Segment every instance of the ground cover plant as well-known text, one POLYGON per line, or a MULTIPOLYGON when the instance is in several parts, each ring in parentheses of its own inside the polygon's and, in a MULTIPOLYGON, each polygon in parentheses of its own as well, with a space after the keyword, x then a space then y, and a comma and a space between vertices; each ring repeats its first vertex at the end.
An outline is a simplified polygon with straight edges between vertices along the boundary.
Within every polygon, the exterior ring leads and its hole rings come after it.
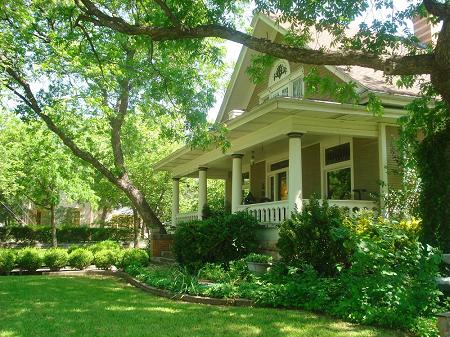
POLYGON ((267 309, 263 308, 239 308, 199 305, 178 302, 152 296, 111 278, 26 276, 27 277, 0 277, 0 306, 2 313, 0 317, 0 337, 20 336, 51 337, 79 337, 83 336, 98 337, 123 337, 148 336, 171 337, 179 336, 202 337, 226 336, 305 337, 309 336, 324 337, 402 337, 404 333, 375 328, 349 324, 329 317, 301 311, 267 309))
POLYGON ((177 292, 224 298, 247 298, 262 306, 298 308, 328 313, 350 321, 400 329, 422 336, 437 336, 434 314, 450 309, 450 302, 437 288, 436 283, 442 256, 440 251, 420 242, 420 222, 416 220, 397 221, 380 218, 371 212, 362 212, 356 217, 347 217, 339 210, 314 201, 305 206, 304 212, 293 217, 281 225, 279 246, 282 260, 272 265, 267 274, 259 276, 249 273, 246 262, 257 255, 252 254, 236 261, 209 263, 194 271, 188 268, 163 268, 159 267, 143 268, 130 267, 126 269, 129 273, 147 284, 177 292))

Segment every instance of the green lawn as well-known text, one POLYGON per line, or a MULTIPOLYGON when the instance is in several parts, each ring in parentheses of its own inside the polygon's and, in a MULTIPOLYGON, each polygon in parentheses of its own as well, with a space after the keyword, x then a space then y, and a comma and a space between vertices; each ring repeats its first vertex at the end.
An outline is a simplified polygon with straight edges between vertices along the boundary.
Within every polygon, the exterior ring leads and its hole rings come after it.
POLYGON ((190 304, 154 297, 112 278, 26 276, 16 277, 0 277, 0 337, 8 337, 101 336, 116 337, 131 336, 135 337, 146 336, 161 337, 165 336, 180 337, 205 336, 238 336, 291 337, 312 336, 318 337, 333 336, 352 336, 359 337, 372 336, 383 337, 387 336, 398 337, 403 334, 372 328, 356 326, 326 317, 306 312, 256 308, 235 308, 190 304))

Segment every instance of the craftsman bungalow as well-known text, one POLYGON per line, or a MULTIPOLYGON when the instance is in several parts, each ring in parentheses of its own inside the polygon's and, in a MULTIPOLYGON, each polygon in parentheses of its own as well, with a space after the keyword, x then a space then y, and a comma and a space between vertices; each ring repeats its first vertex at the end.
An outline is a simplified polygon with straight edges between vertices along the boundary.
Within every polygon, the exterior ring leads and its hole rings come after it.
MULTIPOLYGON (((194 219, 202 218, 202 210, 207 203, 207 179, 225 179, 226 200, 232 212, 247 211, 254 215, 261 223, 269 225, 280 222, 289 217, 292 211, 301 209, 304 202, 314 194, 329 200, 330 204, 347 207, 351 210, 365 208, 371 209, 377 207, 381 196, 388 188, 397 187, 401 184, 401 178, 395 174, 395 140, 398 135, 397 119, 405 114, 404 106, 413 99, 416 92, 412 90, 403 90, 385 82, 382 72, 359 67, 345 67, 327 66, 319 67, 319 73, 331 75, 336 81, 354 82, 360 99, 358 104, 341 104, 321 95, 305 96, 303 78, 311 66, 279 60, 274 64, 265 81, 254 85, 245 71, 256 52, 243 47, 240 54, 216 121, 226 124, 231 147, 225 154, 218 147, 203 151, 185 146, 157 163, 156 169, 170 171, 173 177, 173 223, 194 219), (198 212, 179 215, 179 179, 183 177, 199 177, 198 212), (367 109, 368 96, 372 93, 380 98, 385 110, 382 116, 376 116, 367 109)), ((259 15, 253 21, 254 35, 279 41, 287 31, 268 17, 259 15)), ((311 47, 316 48, 327 44, 327 37, 323 35, 316 40, 311 47)))

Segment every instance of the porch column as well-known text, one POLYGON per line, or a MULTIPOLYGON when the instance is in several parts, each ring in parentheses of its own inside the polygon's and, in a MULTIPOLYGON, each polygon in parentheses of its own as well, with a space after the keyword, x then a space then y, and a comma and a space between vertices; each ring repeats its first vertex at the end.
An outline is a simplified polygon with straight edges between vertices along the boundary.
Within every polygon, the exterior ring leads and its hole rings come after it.
POLYGON ((242 160, 243 154, 233 154, 232 157, 232 195, 231 210, 233 214, 238 211, 238 207, 241 203, 242 199, 242 160))
POLYGON ((383 207, 384 202, 384 198, 383 196, 387 194, 388 190, 388 184, 387 186, 388 181, 387 170, 387 146, 386 129, 386 125, 380 122, 378 130, 378 145, 379 165, 379 169, 380 191, 380 206, 383 207))
POLYGON ((179 183, 180 179, 178 178, 173 178, 172 181, 172 188, 173 186, 172 195, 172 226, 176 226, 176 220, 177 216, 179 213, 179 183))
POLYGON ((225 205, 224 205, 226 210, 227 210, 231 207, 232 193, 232 174, 230 170, 227 174, 225 181, 225 205))
POLYGON ((202 221, 203 215, 203 210, 207 203, 207 168, 205 167, 199 167, 199 178, 198 207, 198 219, 202 221))
POLYGON ((301 133, 289 133, 289 165, 288 188, 289 216, 295 211, 302 211, 302 161, 301 152, 302 148, 301 137, 304 135, 301 133))

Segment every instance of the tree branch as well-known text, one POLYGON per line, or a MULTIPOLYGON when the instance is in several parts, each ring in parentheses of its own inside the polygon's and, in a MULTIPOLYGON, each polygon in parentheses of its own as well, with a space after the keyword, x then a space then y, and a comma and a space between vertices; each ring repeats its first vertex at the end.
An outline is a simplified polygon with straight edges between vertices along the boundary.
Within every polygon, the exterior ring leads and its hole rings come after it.
POLYGON ((72 139, 54 123, 52 119, 42 111, 34 95, 31 90, 30 85, 12 68, 7 66, 3 68, 9 76, 21 87, 25 94, 18 94, 17 90, 13 91, 24 103, 28 105, 45 123, 50 130, 54 132, 71 151, 76 156, 91 164, 111 182, 115 185, 117 185, 117 178, 99 161, 90 153, 78 147, 72 139))
POLYGON ((424 0, 423 3, 427 11, 431 14, 437 17, 442 20, 446 19, 444 18, 450 19, 450 5, 438 2, 434 0, 424 0))
POLYGON ((151 37, 155 41, 160 41, 216 37, 236 42, 256 51, 294 62, 315 65, 329 65, 360 66, 383 71, 390 75, 410 75, 431 73, 435 55, 429 54, 406 56, 382 57, 378 55, 358 52, 328 52, 288 46, 262 38, 257 38, 229 27, 213 24, 201 25, 194 27, 182 27, 178 28, 156 27, 145 25, 133 25, 118 17, 109 15, 100 10, 89 0, 80 0, 83 4, 82 9, 84 14, 80 15, 80 19, 93 23, 94 25, 108 27, 116 31, 129 35, 142 35, 151 37))
POLYGON ((164 0, 154 0, 161 8, 165 14, 171 22, 175 27, 180 28, 181 26, 180 22, 179 21, 173 13, 172 11, 167 5, 164 0))

